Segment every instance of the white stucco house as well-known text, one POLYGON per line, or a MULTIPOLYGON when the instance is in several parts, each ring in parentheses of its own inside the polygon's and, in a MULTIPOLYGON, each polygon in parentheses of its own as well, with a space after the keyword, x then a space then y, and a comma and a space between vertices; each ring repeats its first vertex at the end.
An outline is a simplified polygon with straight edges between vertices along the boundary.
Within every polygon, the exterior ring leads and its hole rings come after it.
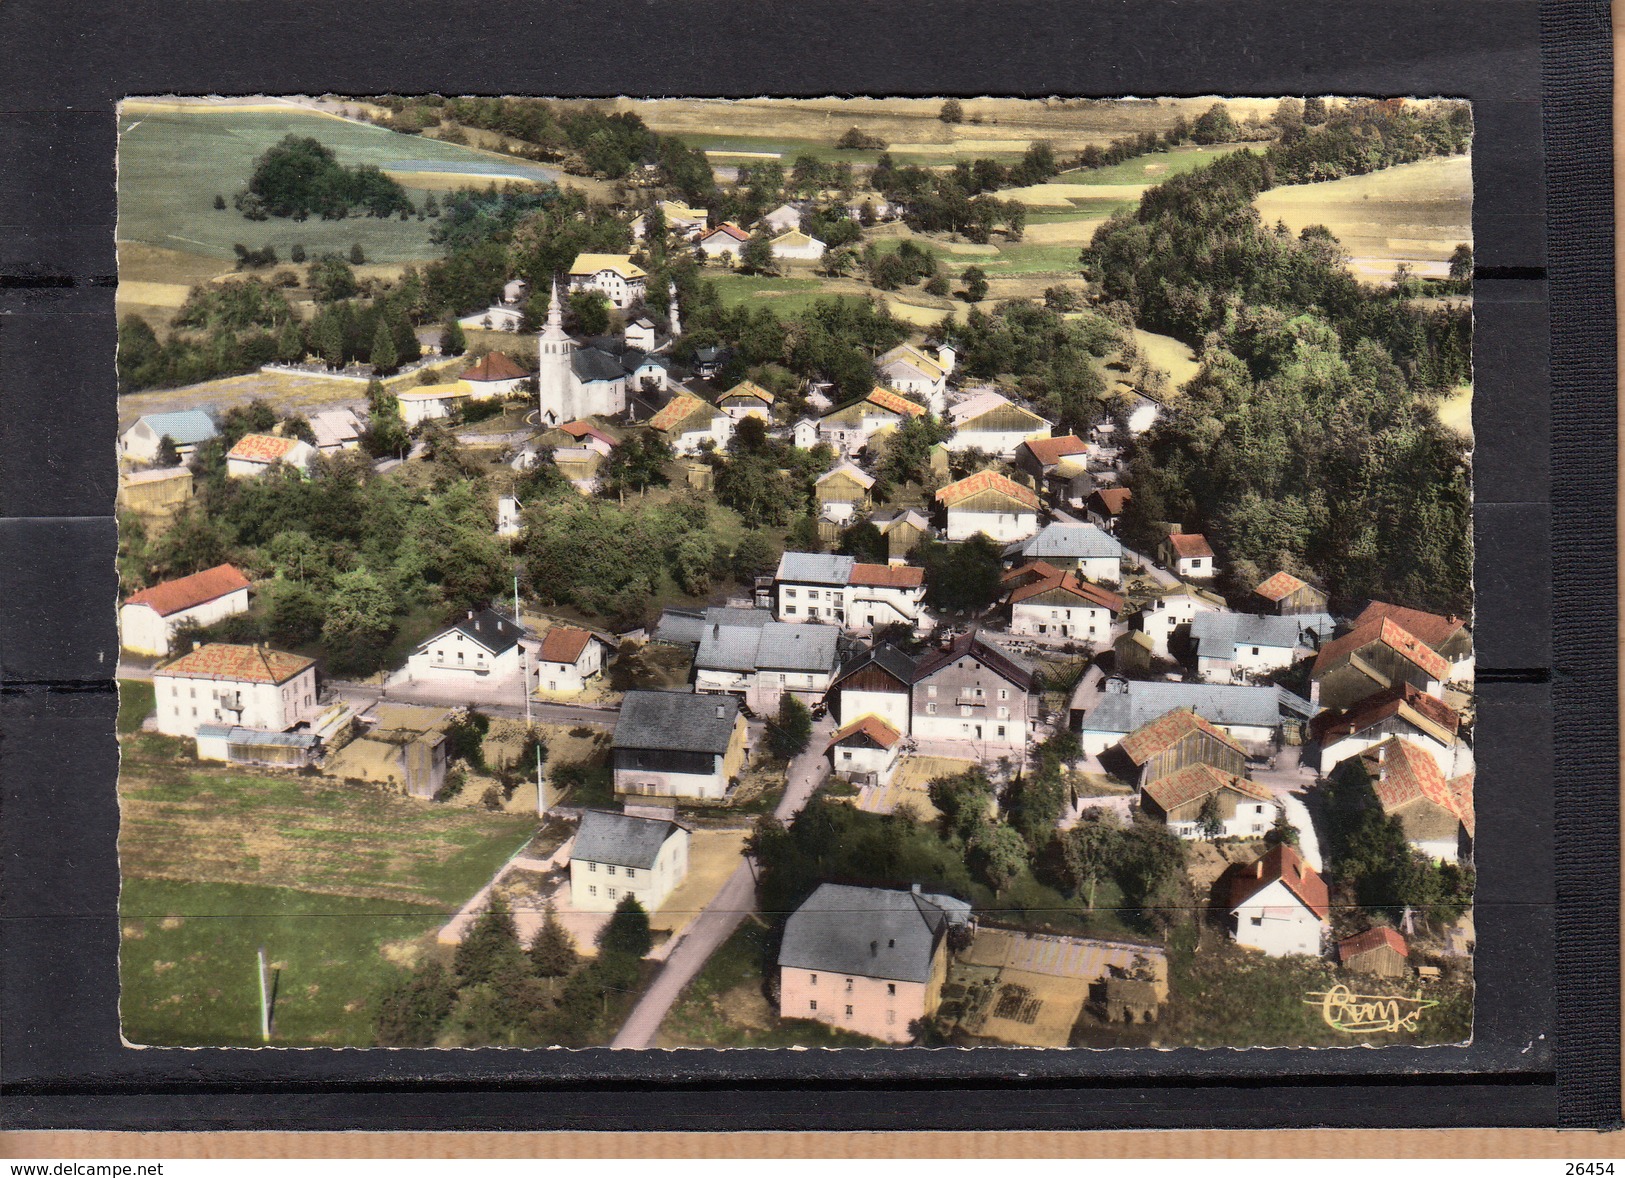
POLYGON ((259 646, 215 643, 204 645, 156 669, 153 676, 159 732, 170 736, 195 737, 200 725, 214 724, 281 732, 318 715, 316 668, 315 660, 259 646))
POLYGON ((155 463, 163 438, 168 435, 175 444, 178 456, 183 460, 191 456, 202 442, 217 436, 216 426, 209 414, 201 410, 186 410, 175 412, 143 415, 121 435, 120 442, 122 456, 134 462, 155 463))
POLYGON ((984 390, 948 407, 947 417, 955 432, 943 443, 952 452, 975 450, 1012 461, 1023 443, 1049 437, 1052 431, 1051 423, 1039 415, 1015 403, 996 391, 984 390))
POLYGON ((646 912, 656 912, 687 875, 690 830, 675 821, 597 810, 584 811, 570 851, 571 907, 584 912, 612 912, 627 896, 636 899, 646 912))
POLYGON ((555 626, 544 636, 536 660, 537 689, 547 694, 574 694, 585 690, 588 682, 602 673, 616 652, 611 644, 601 636, 581 628, 566 626, 555 626))
MULTIPOLYGON (((1215 610, 1201 612, 1192 620, 1190 632, 1196 655, 1196 670, 1204 681, 1216 683, 1244 682, 1291 666, 1297 659, 1313 652, 1316 640, 1316 615, 1256 615, 1215 610)), ((1327 616, 1318 626, 1329 639, 1332 631, 1332 620, 1327 616)))
POLYGON ((173 636, 183 625, 207 626, 230 616, 247 612, 249 608, 250 581, 231 564, 222 564, 189 576, 160 583, 131 595, 120 610, 121 647, 143 655, 167 656, 170 652, 173 636))
POLYGON ((264 434, 247 434, 226 453, 226 467, 228 478, 258 477, 276 465, 284 465, 301 473, 306 473, 317 452, 312 446, 298 438, 264 434))
POLYGON ((918 625, 922 617, 925 592, 924 570, 915 566, 865 563, 846 555, 797 552, 784 552, 774 577, 774 619, 791 623, 817 621, 830 622, 859 632, 892 624, 918 625))
POLYGON ((584 253, 576 257, 569 274, 569 289, 572 293, 583 290, 595 290, 603 293, 614 307, 622 309, 643 299, 646 293, 647 275, 645 271, 631 262, 629 255, 584 253))
POLYGON ((946 516, 945 536, 950 541, 964 540, 983 533, 996 542, 1007 543, 1022 541, 1038 533, 1041 504, 1037 493, 994 470, 987 468, 940 489, 934 498, 946 516))
POLYGON ((448 628, 426 640, 408 657, 406 665, 407 676, 410 682, 437 682, 450 684, 491 679, 498 680, 519 675, 523 669, 526 653, 520 643, 525 631, 510 619, 490 608, 466 611, 466 616, 448 628))
POLYGON ((1325 882, 1292 846, 1278 845, 1248 867, 1236 871, 1230 884, 1229 907, 1234 938, 1239 945, 1255 948, 1272 957, 1295 955, 1319 957, 1329 925, 1329 894, 1325 882))
POLYGON ((1055 568, 1075 572, 1084 579, 1098 583, 1114 585, 1121 583, 1122 546, 1118 540, 1095 525, 1057 522, 1047 525, 1030 538, 1007 548, 1003 556, 1011 563, 1041 561, 1055 568))
POLYGON ((1194 533, 1174 532, 1167 536, 1159 547, 1159 556, 1162 564, 1181 579, 1208 580, 1216 576, 1215 555, 1205 536, 1194 533))
POLYGON ((1227 610, 1228 606, 1224 599, 1201 588, 1182 584, 1162 589, 1142 606, 1135 619, 1135 628, 1143 631, 1152 642, 1154 653, 1163 658, 1171 658, 1170 639, 1183 628, 1187 631, 1199 613, 1227 610))

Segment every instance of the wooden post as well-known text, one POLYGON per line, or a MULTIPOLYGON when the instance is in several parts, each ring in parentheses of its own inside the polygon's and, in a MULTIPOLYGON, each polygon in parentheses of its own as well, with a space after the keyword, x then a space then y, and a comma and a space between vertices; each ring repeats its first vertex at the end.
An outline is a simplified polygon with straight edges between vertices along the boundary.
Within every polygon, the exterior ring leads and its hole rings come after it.
POLYGON ((265 948, 261 946, 258 950, 258 972, 260 1007, 260 1025, 262 1041, 269 1043, 271 1036, 269 997, 266 977, 267 965, 265 948))

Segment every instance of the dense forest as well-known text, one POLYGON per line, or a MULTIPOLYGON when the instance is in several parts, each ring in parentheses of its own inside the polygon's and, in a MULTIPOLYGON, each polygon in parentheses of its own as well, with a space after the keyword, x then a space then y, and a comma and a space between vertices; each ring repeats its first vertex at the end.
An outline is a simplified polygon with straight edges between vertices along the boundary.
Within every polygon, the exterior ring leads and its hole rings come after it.
POLYGON ((1363 286, 1348 273, 1340 246, 1325 230, 1311 226, 1298 235, 1262 224, 1252 198, 1276 184, 1335 177, 1467 150, 1472 126, 1464 104, 1442 104, 1420 111, 1372 102, 1341 107, 1324 126, 1258 153, 1239 152, 1147 191, 1136 210, 1111 218, 1081 257, 1085 272, 1106 299, 1126 303, 1139 324, 1197 347, 1203 369, 1137 445, 1130 480, 1136 491, 1126 525, 1131 542, 1150 543, 1164 520, 1209 534, 1241 583, 1283 568, 1324 584, 1340 604, 1366 597, 1391 598, 1417 607, 1466 613, 1471 601, 1470 486, 1466 443, 1440 425, 1433 407, 1446 390, 1471 379, 1470 306, 1418 309, 1401 292, 1363 286))

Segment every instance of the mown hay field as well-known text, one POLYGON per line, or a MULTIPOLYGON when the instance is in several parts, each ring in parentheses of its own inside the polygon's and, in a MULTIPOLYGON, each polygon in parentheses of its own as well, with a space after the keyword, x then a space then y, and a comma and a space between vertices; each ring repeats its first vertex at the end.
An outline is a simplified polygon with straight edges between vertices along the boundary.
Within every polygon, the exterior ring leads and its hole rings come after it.
POLYGON ((1261 194, 1254 202, 1266 224, 1283 221, 1294 234, 1311 224, 1326 225, 1350 255, 1350 270, 1363 281, 1389 281, 1397 264, 1408 263, 1419 277, 1446 277, 1449 257, 1458 244, 1471 244, 1472 176, 1469 154, 1398 165, 1361 176, 1310 184, 1282 186, 1261 194))

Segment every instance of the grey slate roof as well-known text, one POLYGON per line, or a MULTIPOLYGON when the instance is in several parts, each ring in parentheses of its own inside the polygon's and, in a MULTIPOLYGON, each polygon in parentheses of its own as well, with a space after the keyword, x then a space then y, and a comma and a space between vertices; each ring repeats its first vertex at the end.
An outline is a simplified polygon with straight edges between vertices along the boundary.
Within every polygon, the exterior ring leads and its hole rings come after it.
POLYGON ((582 817, 571 853, 573 859, 643 869, 652 869, 665 841, 682 828, 670 820, 634 816, 609 811, 587 810, 582 817))
POLYGON ((217 738, 223 737, 231 744, 258 746, 282 746, 312 749, 321 744, 321 736, 311 732, 281 732, 220 724, 200 724, 197 729, 197 736, 217 738))
POLYGON ((904 684, 905 689, 915 681, 918 663, 914 658, 891 643, 883 643, 872 648, 856 662, 844 669, 836 685, 872 665, 877 666, 904 684))
POLYGON ((971 905, 948 896, 905 891, 824 883, 792 914, 786 924, 778 960, 779 966, 825 972, 834 975, 859 976, 923 983, 929 979, 933 952, 949 925, 967 922, 971 905))
POLYGON ((216 436, 217 430, 214 422, 207 412, 197 409, 145 415, 138 419, 137 424, 144 422, 158 437, 170 436, 177 445, 196 444, 216 436))
POLYGON ((664 609, 657 625, 655 637, 663 642, 697 645, 717 627, 748 627, 756 631, 772 622, 771 611, 754 609, 712 606, 703 612, 670 608, 664 609))
POLYGON ((761 669, 781 671, 832 672, 838 660, 839 626, 757 621, 771 617, 766 611, 720 610, 708 610, 694 664, 701 669, 751 672, 761 669), (712 620, 711 615, 725 612, 753 615, 747 620, 712 620))
POLYGON ((788 551, 783 554, 775 576, 776 581, 803 584, 815 584, 833 586, 843 586, 848 583, 853 566, 857 563, 853 556, 788 551))
POLYGON ((626 693, 613 739, 613 748, 711 753, 720 755, 727 750, 738 716, 738 701, 728 695, 635 690, 626 693))
POLYGON ((1216 685, 1151 681, 1130 681, 1121 692, 1108 690, 1082 721, 1083 731, 1126 734, 1173 710, 1187 707, 1214 724, 1272 728, 1279 725, 1284 711, 1307 717, 1314 713, 1310 703, 1276 686, 1216 685))
MULTIPOLYGON (((440 634, 460 632, 487 649, 494 655, 500 655, 513 648, 524 634, 523 629, 508 618, 490 608, 474 611, 472 619, 466 615, 440 634)), ((420 644, 419 650, 433 643, 441 635, 437 635, 420 644)))
POLYGON ((1198 642, 1198 654, 1209 657, 1230 658, 1236 646, 1253 645, 1288 649, 1307 644, 1302 634, 1302 618, 1295 616, 1258 615, 1216 611, 1205 611, 1196 614, 1191 623, 1191 637, 1198 642))
POLYGON ((611 381, 623 378, 626 372, 619 357, 610 354, 595 347, 588 346, 575 349, 571 354, 572 367, 577 377, 585 382, 602 381, 611 381))
POLYGON ((1030 539, 1012 547, 1030 559, 1069 558, 1076 559, 1095 558, 1107 558, 1120 559, 1122 549, 1119 541, 1095 525, 1072 523, 1051 523, 1030 539))

